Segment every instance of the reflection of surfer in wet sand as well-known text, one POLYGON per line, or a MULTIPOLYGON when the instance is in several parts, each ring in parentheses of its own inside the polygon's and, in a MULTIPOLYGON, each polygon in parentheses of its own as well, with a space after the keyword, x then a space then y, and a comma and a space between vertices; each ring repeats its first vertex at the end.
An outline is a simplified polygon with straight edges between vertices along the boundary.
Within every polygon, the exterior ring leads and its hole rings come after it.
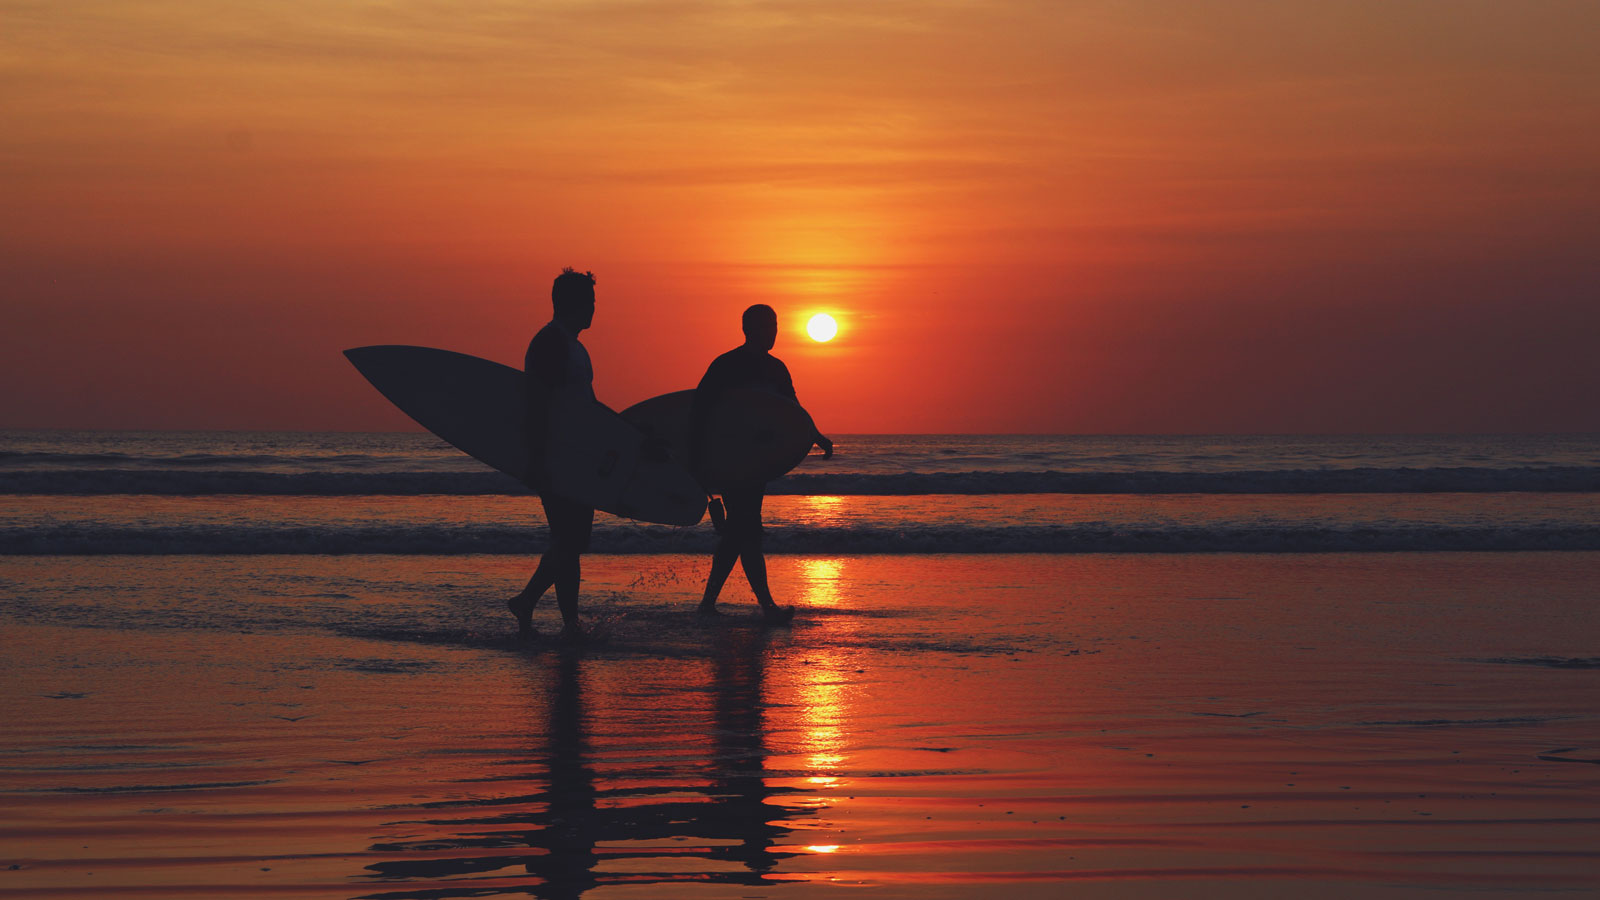
POLYGON ((583 638, 577 614, 581 554, 589 548, 594 509, 554 492, 546 460, 552 405, 559 394, 572 394, 594 401, 592 363, 577 334, 591 325, 595 308, 594 275, 564 268, 552 287, 553 319, 538 332, 529 345, 525 359, 527 382, 526 430, 529 453, 529 481, 537 490, 548 521, 549 545, 525 588, 507 602, 519 625, 519 636, 527 640, 535 635, 530 616, 544 593, 554 586, 563 623, 562 638, 573 642, 583 638))
MULTIPOLYGON (((697 470, 705 458, 711 414, 722 394, 730 389, 751 388, 767 391, 795 400, 796 395, 790 374, 783 362, 770 354, 777 335, 776 313, 770 306, 759 304, 746 309, 741 320, 746 342, 714 359, 695 391, 690 419, 689 452, 691 470, 697 470)), ((763 548, 762 510, 766 484, 725 486, 720 493, 726 520, 719 521, 719 509, 713 500, 712 515, 720 534, 699 612, 708 615, 717 615, 716 600, 736 561, 740 564, 768 622, 783 623, 793 617, 793 607, 779 607, 773 599, 768 584, 763 548)), ((817 431, 812 441, 824 451, 824 458, 832 458, 833 442, 817 431)))

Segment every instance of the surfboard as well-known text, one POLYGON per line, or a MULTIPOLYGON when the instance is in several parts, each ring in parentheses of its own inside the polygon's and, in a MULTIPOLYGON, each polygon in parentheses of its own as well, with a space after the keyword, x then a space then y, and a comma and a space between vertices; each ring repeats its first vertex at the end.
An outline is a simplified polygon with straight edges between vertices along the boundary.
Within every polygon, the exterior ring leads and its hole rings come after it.
MULTIPOLYGON (((462 353, 418 346, 386 345, 346 349, 345 356, 387 399, 430 432, 483 463, 527 484, 527 449, 524 431, 526 377, 521 370, 462 353)), ((622 517, 673 525, 695 525, 705 513, 705 494, 685 467, 662 454, 645 452, 645 436, 616 412, 586 397, 557 399, 553 404, 551 434, 546 456, 555 492, 622 517)))
MULTIPOLYGON (((694 474, 708 491, 757 486, 793 470, 809 453, 816 430, 810 415, 793 399, 757 389, 726 390, 711 413, 707 428, 705 458, 694 474)), ((688 463, 690 412, 695 390, 684 390, 654 397, 624 409, 622 416, 646 434, 666 441, 673 458, 688 463)))

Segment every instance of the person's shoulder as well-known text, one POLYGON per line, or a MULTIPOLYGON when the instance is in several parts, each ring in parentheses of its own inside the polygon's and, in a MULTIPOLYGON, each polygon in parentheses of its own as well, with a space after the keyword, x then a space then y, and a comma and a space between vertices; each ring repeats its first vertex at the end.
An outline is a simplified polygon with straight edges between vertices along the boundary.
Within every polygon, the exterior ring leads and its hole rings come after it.
POLYGON ((706 392, 717 392, 737 385, 742 379, 741 373, 746 369, 741 361, 739 347, 716 356, 707 367, 697 387, 697 398, 702 399, 706 396, 706 392))
POLYGON ((556 372, 564 365, 569 352, 565 341, 559 330, 551 323, 542 328, 532 339, 525 354, 524 368, 531 373, 536 367, 546 374, 547 379, 555 376, 556 372))
POLYGON ((559 329, 553 321, 543 326, 534 336, 530 342, 530 347, 564 346, 565 342, 559 329))
POLYGON ((720 371, 739 364, 741 356, 741 348, 736 347, 715 357, 708 367, 708 372, 715 370, 720 371))

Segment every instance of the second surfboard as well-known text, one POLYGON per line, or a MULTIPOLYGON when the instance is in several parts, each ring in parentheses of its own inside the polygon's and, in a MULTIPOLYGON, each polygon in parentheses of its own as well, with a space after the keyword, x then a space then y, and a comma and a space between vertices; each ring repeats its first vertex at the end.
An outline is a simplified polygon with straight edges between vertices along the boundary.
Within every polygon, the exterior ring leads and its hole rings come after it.
MULTIPOLYGON (((809 414, 795 400, 752 388, 726 391, 712 411, 707 428, 704 459, 694 474, 708 491, 757 486, 789 472, 808 455, 817 431, 809 414)), ((695 390, 684 390, 654 397, 622 410, 621 416, 647 434, 666 442, 673 458, 688 466, 690 414, 695 390)))

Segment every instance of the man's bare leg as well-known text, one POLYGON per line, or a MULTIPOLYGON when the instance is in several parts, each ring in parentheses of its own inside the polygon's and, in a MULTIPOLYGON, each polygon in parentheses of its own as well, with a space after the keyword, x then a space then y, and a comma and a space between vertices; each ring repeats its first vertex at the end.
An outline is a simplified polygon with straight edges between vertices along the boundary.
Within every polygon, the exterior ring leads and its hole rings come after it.
POLYGON ((535 634, 531 620, 532 613, 537 603, 542 597, 557 581, 556 573, 559 567, 555 558, 555 549, 546 551, 532 576, 523 590, 508 600, 508 607, 518 621, 520 639, 531 639, 535 634))
POLYGON ((697 612, 703 615, 716 615, 720 614, 715 605, 721 591, 735 564, 740 559, 740 551, 736 542, 725 536, 719 542, 713 556, 712 564, 705 590, 697 612))
POLYGON ((568 552, 560 562, 554 584, 556 592, 558 606, 563 620, 562 639, 571 642, 581 642, 585 637, 581 629, 578 614, 578 595, 581 571, 580 554, 568 552))
POLYGON ((763 617, 767 622, 778 623, 786 622, 793 618, 793 608, 779 607, 772 597, 768 583, 767 572, 762 544, 761 540, 752 540, 747 542, 740 555, 740 560, 747 579, 763 613, 763 617))

